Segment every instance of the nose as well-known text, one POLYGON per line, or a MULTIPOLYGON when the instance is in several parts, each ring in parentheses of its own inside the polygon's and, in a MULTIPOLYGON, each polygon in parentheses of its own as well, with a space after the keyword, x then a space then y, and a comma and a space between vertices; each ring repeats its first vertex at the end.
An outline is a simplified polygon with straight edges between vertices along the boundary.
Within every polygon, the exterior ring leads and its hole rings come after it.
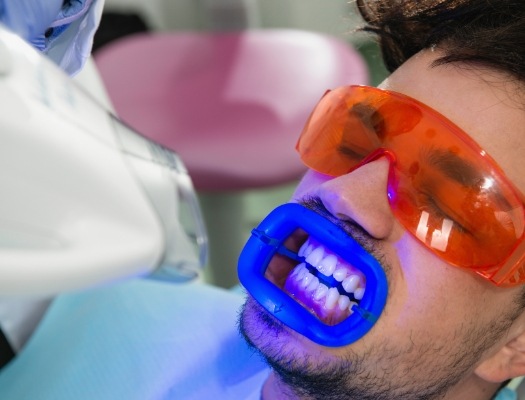
POLYGON ((387 186, 389 170, 389 160, 384 156, 361 166, 347 174, 325 181, 316 189, 315 193, 321 200, 326 208, 335 216, 342 220, 352 220, 361 226, 368 234, 377 239, 385 239, 391 235, 395 225, 395 219, 390 208, 387 197, 387 186))

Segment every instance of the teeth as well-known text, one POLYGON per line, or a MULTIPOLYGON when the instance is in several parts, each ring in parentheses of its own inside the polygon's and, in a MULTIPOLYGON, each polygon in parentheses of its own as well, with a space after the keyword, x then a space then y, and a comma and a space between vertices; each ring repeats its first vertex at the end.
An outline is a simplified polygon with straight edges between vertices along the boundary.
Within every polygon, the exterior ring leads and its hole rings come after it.
POLYGON ((306 241, 301 247, 299 252, 298 255, 302 257, 306 257, 311 254, 314 249, 314 246, 308 241, 306 241))
POLYGON ((344 310, 349 308, 351 302, 350 301, 349 297, 344 295, 341 295, 338 300, 338 305, 341 311, 345 311, 344 310))
POLYGON ((311 265, 315 267, 317 267, 323 258, 324 254, 324 249, 321 247, 316 247, 311 253, 307 255, 305 261, 311 265))
POLYGON ((360 279, 358 275, 350 275, 350 276, 344 279, 342 283, 342 285, 346 292, 351 293, 352 293, 358 288, 360 281, 360 279))
POLYGON ((304 258, 304 262, 300 263, 292 272, 290 276, 294 279, 298 287, 302 289, 311 298, 320 303, 324 303, 325 310, 333 310, 337 307, 341 311, 349 310, 352 314, 352 307, 356 304, 363 298, 365 291, 365 284, 361 282, 361 277, 353 271, 352 267, 343 261, 339 261, 338 257, 332 254, 322 246, 315 242, 308 239, 301 247, 298 252, 299 257, 304 258), (319 272, 328 277, 332 276, 336 281, 341 283, 342 286, 347 293, 352 293, 357 302, 351 301, 349 296, 340 294, 337 288, 333 287, 328 287, 323 283, 319 279, 315 274, 310 273, 310 266, 316 268, 319 272), (309 264, 308 268, 305 264, 309 264))
POLYGON ((334 279, 338 281, 338 282, 342 282, 347 276, 347 272, 345 269, 341 268, 338 269, 337 268, 333 274, 334 279))
POLYGON ((301 288, 305 289, 311 282, 312 278, 314 277, 311 273, 307 272, 304 276, 300 284, 301 288))
POLYGON ((314 294, 314 298, 315 300, 319 300, 322 298, 327 295, 328 290, 327 286, 323 284, 319 284, 314 294))
POLYGON ((306 290, 311 292, 312 291, 316 290, 320 284, 319 279, 316 277, 312 275, 312 279, 311 281, 306 288, 306 290))
POLYGON ((294 268, 291 273, 290 276, 291 277, 295 278, 298 274, 301 266, 301 264, 300 264, 294 268))
POLYGON ((337 259, 338 258, 333 255, 328 255, 328 256, 319 261, 317 264, 314 264, 320 272, 327 276, 331 276, 334 272, 336 268, 337 263, 337 259))
POLYGON ((296 269, 298 270, 295 278, 299 281, 303 279, 306 273, 307 275, 308 271, 305 264, 306 263, 301 263, 296 269))
POLYGON ((362 299, 365 292, 365 288, 359 288, 355 290, 354 295, 355 299, 360 300, 362 299))
POLYGON ((302 257, 306 257, 305 252, 309 244, 309 240, 307 240, 301 247, 298 252, 298 256, 302 257))
POLYGON ((335 307, 336 304, 339 299, 340 295, 337 289, 335 288, 329 288, 328 291, 326 298, 325 307, 326 309, 331 310, 335 307))

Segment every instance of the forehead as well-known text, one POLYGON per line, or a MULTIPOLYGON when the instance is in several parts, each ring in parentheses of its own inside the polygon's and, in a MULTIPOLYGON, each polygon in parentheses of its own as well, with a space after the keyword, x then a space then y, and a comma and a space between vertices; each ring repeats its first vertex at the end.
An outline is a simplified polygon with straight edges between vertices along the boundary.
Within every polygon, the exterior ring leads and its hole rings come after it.
POLYGON ((452 64, 448 65, 432 66, 432 62, 441 54, 425 51, 411 58, 382 83, 380 87, 408 95, 426 104, 447 117, 471 136, 485 151, 491 155, 512 181, 521 191, 525 193, 525 157, 523 156, 525 148, 525 107, 518 95, 520 86, 506 76, 493 70, 452 64))

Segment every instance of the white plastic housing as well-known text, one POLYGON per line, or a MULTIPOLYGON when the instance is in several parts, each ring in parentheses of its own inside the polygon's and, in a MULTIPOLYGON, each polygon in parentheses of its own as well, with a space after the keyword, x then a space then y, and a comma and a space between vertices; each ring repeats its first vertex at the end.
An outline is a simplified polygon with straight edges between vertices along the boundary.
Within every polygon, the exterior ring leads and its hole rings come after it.
POLYGON ((101 108, 65 74, 16 36, 1 27, 0 37, 0 294, 51 294, 95 285, 134 275, 148 274, 173 258, 174 243, 167 246, 166 234, 179 228, 176 211, 177 195, 172 176, 165 166, 140 158, 140 152, 147 154, 147 139, 128 139, 135 134, 101 108), (133 153, 131 142, 135 143, 137 152, 133 153))

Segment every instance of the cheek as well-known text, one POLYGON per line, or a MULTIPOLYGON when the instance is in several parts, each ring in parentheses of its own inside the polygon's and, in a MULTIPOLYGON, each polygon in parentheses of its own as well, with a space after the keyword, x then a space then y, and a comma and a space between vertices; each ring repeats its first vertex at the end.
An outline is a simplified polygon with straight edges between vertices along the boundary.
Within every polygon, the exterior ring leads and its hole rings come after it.
POLYGON ((466 316, 483 314, 488 317, 491 311, 491 304, 490 300, 494 287, 469 271, 450 266, 428 250, 409 234, 405 233, 401 239, 396 243, 397 260, 400 264, 392 268, 402 276, 396 277, 393 292, 393 303, 399 312, 397 321, 400 325, 407 324, 408 320, 416 318, 418 324, 426 325, 429 330, 441 328, 446 320, 448 326, 464 324, 466 316))

